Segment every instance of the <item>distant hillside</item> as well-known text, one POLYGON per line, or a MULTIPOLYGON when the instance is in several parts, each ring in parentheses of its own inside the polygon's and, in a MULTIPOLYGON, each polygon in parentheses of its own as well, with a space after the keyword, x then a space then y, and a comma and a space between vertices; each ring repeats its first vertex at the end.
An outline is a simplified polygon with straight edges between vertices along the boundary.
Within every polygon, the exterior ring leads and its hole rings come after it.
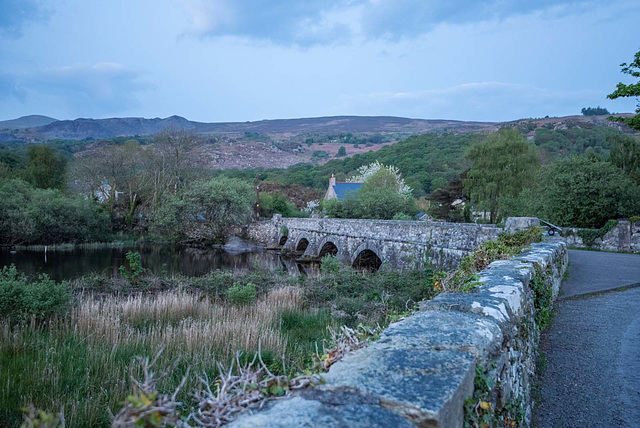
POLYGON ((154 134, 168 127, 174 127, 188 129, 200 135, 257 133, 271 135, 314 133, 393 133, 414 134, 442 130, 458 133, 495 129, 496 124, 489 122, 470 122, 450 120, 431 120, 394 117, 384 117, 340 116, 313 118, 267 120, 251 122, 236 122, 206 123, 190 121, 179 116, 172 116, 164 119, 158 118, 151 119, 139 118, 82 119, 56 121, 12 134, 14 138, 32 141, 37 140, 65 139, 69 140, 102 139, 125 136, 142 136, 154 134))
POLYGON ((57 121, 57 119, 45 116, 39 115, 30 115, 26 116, 23 116, 19 118, 10 120, 0 121, 0 129, 21 129, 37 127, 48 125, 52 123, 57 121))
POLYGON ((522 119, 511 122, 483 122, 448 120, 415 119, 389 116, 335 116, 311 118, 266 120, 250 122, 230 122, 208 123, 191 121, 179 116, 149 119, 136 117, 99 119, 81 118, 73 120, 57 120, 44 116, 27 116, 18 119, 0 122, 0 141, 45 141, 54 139, 77 140, 153 135, 168 127, 188 129, 201 136, 243 136, 247 134, 258 134, 272 137, 278 141, 288 140, 293 136, 320 134, 401 134, 405 136, 430 132, 448 132, 453 133, 493 131, 504 125, 526 126, 532 129, 550 124, 561 128, 582 122, 587 126, 601 125, 618 126, 606 120, 607 116, 575 116, 534 119, 522 119))

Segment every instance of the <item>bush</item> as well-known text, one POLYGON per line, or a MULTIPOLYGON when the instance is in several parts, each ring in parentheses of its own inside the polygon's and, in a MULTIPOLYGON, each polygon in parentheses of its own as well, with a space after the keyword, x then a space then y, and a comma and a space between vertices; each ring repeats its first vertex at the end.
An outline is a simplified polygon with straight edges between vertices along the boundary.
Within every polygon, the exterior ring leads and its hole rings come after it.
POLYGON ((156 213, 152 226, 153 232, 160 236, 180 241, 202 241, 213 240, 217 242, 223 242, 231 229, 236 225, 244 225, 249 220, 254 196, 252 186, 246 182, 236 179, 224 177, 220 177, 206 181, 199 181, 181 192, 168 198, 156 213))
POLYGON ((342 200, 334 199, 323 201, 322 207, 330 217, 343 218, 376 219, 383 219, 390 220, 396 215, 403 214, 410 217, 418 212, 415 202, 413 198, 401 195, 395 189, 387 188, 373 188, 364 186, 354 195, 349 195, 346 199, 342 200))
POLYGON ((73 243, 102 240, 107 237, 109 224, 109 215, 96 202, 79 197, 68 197, 58 190, 35 189, 27 183, 20 180, 10 180, 0 183, 0 245, 73 243))
POLYGON ((34 317, 40 321, 58 315, 63 315, 69 307, 71 300, 68 283, 64 282, 58 283, 52 280, 46 275, 39 275, 36 280, 29 280, 24 273, 19 273, 15 266, 4 266, 0 272, 0 316, 7 318, 12 322, 24 322, 34 317))
POLYGON ((410 221, 415 219, 409 215, 405 213, 397 213, 393 216, 392 220, 406 221, 410 221))
POLYGON ((232 304, 237 305, 247 305, 252 303, 256 301, 257 294, 256 285, 252 283, 248 283, 243 286, 236 283, 227 290, 227 298, 232 304))
POLYGON ((136 252, 128 251, 126 254, 126 265, 122 265, 119 267, 119 271, 122 277, 130 283, 137 286, 141 276, 146 270, 142 265, 140 252, 136 252))
POLYGON ((321 272, 324 274, 336 273, 340 271, 341 265, 340 261, 334 256, 330 254, 326 254, 321 260, 321 272))
POLYGON ((537 181, 538 185, 532 195, 535 199, 532 214, 558 225, 586 228, 600 228, 610 219, 623 218, 628 217, 640 211, 640 186, 627 175, 612 164, 591 156, 583 156, 560 160, 544 167, 537 181))

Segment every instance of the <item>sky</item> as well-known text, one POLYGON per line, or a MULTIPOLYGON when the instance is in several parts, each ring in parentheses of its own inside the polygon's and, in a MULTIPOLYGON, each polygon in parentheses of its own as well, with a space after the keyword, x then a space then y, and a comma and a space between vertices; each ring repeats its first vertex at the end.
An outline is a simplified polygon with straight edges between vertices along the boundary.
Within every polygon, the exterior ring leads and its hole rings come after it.
POLYGON ((636 99, 606 100, 618 82, 633 83, 619 71, 621 62, 629 62, 640 48, 640 2, 636 0, 587 1, 543 0, 63 0, 0 0, 0 120, 38 113, 60 119, 138 116, 151 118, 177 115, 203 122, 239 121, 341 115, 384 115, 431 119, 504 121, 522 118, 580 114, 580 108, 602 106, 613 112, 633 112, 636 99))

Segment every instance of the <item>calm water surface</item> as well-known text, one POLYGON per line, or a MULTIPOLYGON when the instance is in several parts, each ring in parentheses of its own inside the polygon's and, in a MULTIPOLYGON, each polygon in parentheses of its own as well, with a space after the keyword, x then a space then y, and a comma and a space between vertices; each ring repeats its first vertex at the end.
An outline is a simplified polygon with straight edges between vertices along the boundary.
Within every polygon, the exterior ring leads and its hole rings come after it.
POLYGON ((65 280, 95 272, 117 275, 119 266, 125 263, 125 254, 129 251, 137 251, 141 253, 143 267, 156 274, 183 274, 189 276, 202 276, 215 269, 232 270, 251 268, 256 265, 273 270, 279 267, 296 274, 297 265, 281 260, 278 252, 260 250, 235 254, 229 253, 221 249, 148 245, 132 247, 100 248, 81 248, 49 250, 45 254, 44 250, 19 250, 13 253, 6 249, 0 250, 0 267, 13 264, 21 271, 29 275, 45 273, 55 280, 65 280))

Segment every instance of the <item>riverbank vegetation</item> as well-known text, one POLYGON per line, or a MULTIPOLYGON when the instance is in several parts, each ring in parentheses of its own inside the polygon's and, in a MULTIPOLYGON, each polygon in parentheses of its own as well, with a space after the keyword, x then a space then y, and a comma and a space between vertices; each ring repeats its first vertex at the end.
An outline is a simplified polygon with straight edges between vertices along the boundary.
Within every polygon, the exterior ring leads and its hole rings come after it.
POLYGON ((566 120, 557 128, 553 123, 528 125, 526 121, 515 122, 506 129, 487 135, 475 133, 432 133, 414 136, 376 151, 333 160, 323 165, 302 164, 283 169, 209 170, 202 161, 202 146, 197 137, 183 130, 169 130, 143 140, 121 138, 109 143, 94 143, 90 149, 74 153, 58 142, 15 148, 0 147, 0 190, 3 203, 0 207, 0 246, 88 242, 144 238, 167 241, 192 242, 219 242, 258 215, 263 219, 279 213, 287 217, 307 216, 325 190, 332 172, 339 182, 359 173, 359 169, 377 163, 396 168, 411 192, 404 200, 389 192, 363 192, 342 203, 334 200, 322 208, 329 216, 345 218, 409 218, 418 211, 412 201, 420 199, 420 208, 435 218, 450 221, 487 221, 499 223, 510 215, 538 216, 562 226, 601 227, 607 219, 638 214, 640 162, 637 136, 622 125, 600 126, 566 120), (232 211, 215 210, 206 200, 218 200, 220 206, 234 207, 232 211), (259 172, 261 190, 259 207, 254 185, 259 172), (220 226, 220 217, 231 219, 224 228, 220 226), (594 174, 598 177, 611 176, 613 180, 589 179, 594 174), (237 210, 237 202, 245 205, 237 210), (577 173, 567 175, 567 169, 577 173))
MULTIPOLYGON (((138 357, 152 359, 162 350, 153 371, 166 374, 157 384, 158 391, 174 391, 187 375, 185 382, 176 399, 185 403, 181 410, 185 415, 195 403, 191 393, 202 385, 198 378, 206 375, 211 380, 210 389, 219 374, 218 363, 228 365, 238 351, 242 361, 251 360, 260 349, 262 358, 271 373, 291 376, 306 372, 325 358, 324 349, 330 347, 331 331, 337 331, 341 325, 374 327, 384 325, 422 300, 434 296, 432 271, 359 273, 326 260, 327 268, 317 277, 298 277, 256 269, 234 273, 215 271, 203 277, 159 277, 143 273, 134 281, 95 275, 55 285, 67 299, 52 301, 47 295, 29 292, 13 298, 23 303, 12 312, 3 312, 0 329, 0 420, 10 426, 19 425, 21 408, 30 405, 54 414, 63 409, 67 426, 109 426, 109 411, 116 414, 132 390, 131 378, 143 379, 138 357)), ((39 290, 47 278, 29 280, 8 267, 9 272, 0 277, 0 293, 14 296, 17 282, 39 290)))

